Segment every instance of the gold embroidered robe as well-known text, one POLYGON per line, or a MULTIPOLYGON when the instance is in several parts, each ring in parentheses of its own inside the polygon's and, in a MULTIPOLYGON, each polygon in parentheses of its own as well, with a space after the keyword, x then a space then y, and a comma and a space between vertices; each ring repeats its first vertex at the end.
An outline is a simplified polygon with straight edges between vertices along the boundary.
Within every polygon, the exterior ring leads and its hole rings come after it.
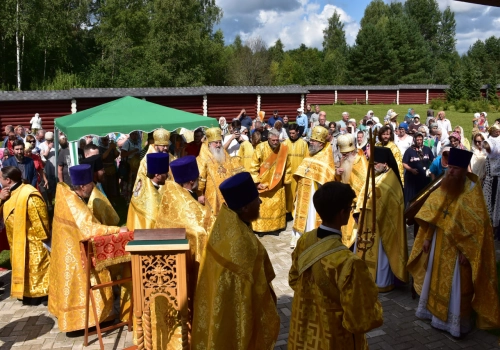
POLYGON ((268 142, 261 142, 256 148, 253 156, 252 165, 250 173, 254 182, 269 186, 264 190, 259 190, 259 197, 261 201, 259 218, 252 223, 252 229, 256 232, 270 232, 286 228, 286 219, 285 194, 284 185, 291 182, 291 167, 287 156, 288 148, 282 143, 278 149, 273 151, 268 142))
POLYGON ((11 298, 23 299, 23 297, 39 297, 48 295, 49 287, 49 276, 50 256, 42 241, 48 239, 49 225, 49 220, 45 202, 36 188, 26 184, 22 184, 11 192, 10 198, 1 204, 3 208, 3 216, 5 223, 7 236, 11 251, 12 278, 11 293, 11 298))
POLYGON ((223 197, 219 189, 219 185, 226 179, 242 171, 243 169, 240 158, 238 157, 230 157, 224 149, 225 159, 224 163, 219 164, 212 155, 206 143, 204 143, 196 160, 198 165, 200 176, 199 175, 198 196, 205 195, 205 205, 209 207, 213 215, 217 215, 224 201, 223 197))
MULTIPOLYGON (((347 183, 351 186, 355 193, 356 197, 353 204, 357 204, 357 200, 366 181, 368 166, 368 161, 364 155, 362 150, 360 150, 357 155, 352 166, 352 170, 351 174, 347 183)), ((347 224, 348 225, 342 226, 342 242, 349 248, 353 245, 355 240, 357 236, 357 225, 352 214, 351 215, 347 224)), ((336 181, 341 181, 341 176, 336 174, 336 181)))
MULTIPOLYGON (((173 181, 166 181, 157 216, 155 228, 185 228, 190 250, 190 259, 188 263, 188 273, 189 279, 188 291, 189 309, 192 310, 194 295, 198 278, 199 266, 208 238, 208 234, 215 220, 209 209, 194 199, 188 191, 173 181)), ((164 298, 155 298, 150 306, 152 317, 153 349, 182 349, 181 326, 179 313, 172 313, 167 312, 171 308, 168 301, 164 298), (171 329, 175 324, 175 330, 171 329)))
POLYGON ((91 211, 92 213, 101 224, 111 226, 118 226, 120 219, 118 215, 111 204, 106 196, 95 186, 88 201, 87 206, 91 211))
POLYGON ((191 343, 192 350, 221 349, 241 350, 246 349, 273 349, 279 332, 280 322, 276 306, 276 297, 271 284, 275 276, 274 270, 266 250, 249 227, 240 219, 236 213, 224 205, 221 210, 212 229, 200 267, 199 279, 194 302, 194 316, 191 343))
MULTIPOLYGON (((294 174, 304 158, 308 155, 308 146, 307 142, 300 138, 293 142, 288 138, 283 143, 287 145, 288 149, 288 155, 291 167, 291 174, 294 174)), ((286 211, 290 213, 294 214, 294 203, 296 198, 297 188, 297 177, 292 176, 290 184, 285 185, 286 205, 286 211)))
MULTIPOLYGON (((143 159, 141 159, 138 170, 136 180, 134 184, 134 188, 136 187, 139 177, 139 175, 142 175, 147 178, 147 154, 153 153, 157 153, 156 149, 154 148, 154 144, 150 144, 152 145, 149 145, 146 154, 143 159)), ((169 157, 169 163, 178 158, 176 156, 170 153, 168 153, 169 157)), ((169 169, 169 178, 172 178, 172 176, 169 169)))
POLYGON ((387 145, 383 146, 381 142, 377 142, 375 146, 380 147, 386 147, 390 149, 397 163, 401 181, 401 182, 404 187, 404 171, 403 162, 402 160, 403 156, 401 152, 395 143, 391 141, 389 141, 387 145))
MULTIPOLYGON (((335 180, 335 166, 333 158, 332 146, 328 142, 321 151, 312 156, 307 155, 302 162, 294 174, 298 184, 295 205, 295 211, 293 229, 301 234, 305 233, 309 209, 309 205, 313 205, 311 198, 311 192, 313 189, 318 190, 318 185, 322 185, 327 182, 335 180)), ((321 220, 316 212, 316 229, 321 224, 321 220)))
POLYGON ((316 229, 306 233, 300 237, 292 254, 292 264, 289 274, 289 285, 294 290, 294 294, 288 341, 288 349, 368 349, 365 333, 374 328, 381 326, 383 322, 383 311, 378 296, 378 290, 365 263, 343 245, 339 236, 331 235, 319 240, 316 229))
POLYGON ((240 147, 237 154, 240 158, 245 171, 249 172, 251 168, 252 159, 253 159, 254 150, 253 146, 250 142, 245 140, 240 145, 240 147))
MULTIPOLYGON (((390 168, 385 172, 375 177, 376 203, 376 231, 373 245, 366 253, 364 258, 375 282, 376 278, 379 250, 379 241, 382 240, 382 245, 389 261, 390 267, 395 277, 404 282, 408 282, 408 274, 406 268, 406 264, 408 260, 408 255, 406 225, 404 221, 404 206, 403 191, 395 173, 390 168)), ((356 206, 355 213, 360 213, 362 209, 366 209, 364 216, 363 232, 358 232, 358 236, 364 234, 368 228, 372 233, 372 195, 371 184, 368 193, 368 199, 366 203, 366 208, 363 207, 364 191, 364 185, 363 187, 356 206)), ((357 251, 358 256, 362 257, 363 253, 359 248, 357 251)), ((389 285, 388 290, 379 290, 383 292, 390 290, 394 287, 389 285)))
MULTIPOLYGON (((50 283, 48 309, 57 318, 60 331, 67 332, 84 329, 85 325, 85 309, 86 291, 85 272, 81 261, 80 241, 91 237, 105 235, 119 232, 120 228, 116 226, 109 226, 101 224, 92 213, 85 202, 64 183, 59 182, 57 186, 52 235, 52 252, 51 257, 52 261, 49 271, 49 277, 50 283)), ((113 294, 111 288, 106 288, 93 293, 96 299, 99 322, 103 322, 113 311, 113 294)), ((92 284, 110 281, 110 273, 108 268, 98 272, 91 270, 91 278, 92 284)), ((89 325, 94 327, 95 323, 92 311, 89 317, 89 325)))
POLYGON ((162 185, 157 189, 146 175, 138 174, 136 184, 133 190, 128 211, 127 220, 127 228, 131 231, 138 229, 149 229, 154 228, 158 210, 158 206, 161 198, 162 185))
POLYGON ((423 253, 423 244, 425 239, 431 240, 435 233, 435 250, 427 308, 434 316, 446 322, 448 318, 448 313, 454 269, 459 252, 464 254, 471 266, 459 265, 460 271, 461 307, 460 316, 469 317, 473 309, 476 314, 476 326, 481 329, 500 329, 500 312, 496 268, 495 251, 492 228, 482 190, 478 179, 476 175, 469 173, 462 193, 455 201, 446 200, 446 194, 440 187, 431 194, 415 217, 417 222, 420 226, 408 263, 408 271, 412 274, 416 291, 420 295, 426 271, 426 264, 429 253, 423 253), (475 183, 471 189, 471 181, 475 183), (444 211, 448 212, 445 217, 444 211))

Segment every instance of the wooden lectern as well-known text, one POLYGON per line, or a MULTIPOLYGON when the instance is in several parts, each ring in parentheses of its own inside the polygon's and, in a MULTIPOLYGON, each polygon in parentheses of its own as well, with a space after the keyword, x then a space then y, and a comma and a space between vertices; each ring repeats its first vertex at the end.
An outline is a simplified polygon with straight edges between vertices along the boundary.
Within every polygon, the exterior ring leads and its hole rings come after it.
POLYGON ((147 233, 143 236, 136 233, 137 238, 127 244, 126 251, 131 253, 132 258, 133 303, 136 328, 137 345, 132 348, 149 350, 153 348, 153 337, 150 305, 156 297, 165 297, 172 309, 177 311, 180 318, 182 337, 182 349, 189 349, 189 322, 187 277, 187 263, 189 251, 189 244, 185 236, 185 229, 162 229, 160 230, 151 230, 150 238, 155 240, 139 240, 147 238, 147 233), (167 238, 178 238, 181 230, 185 239, 163 239, 167 238), (163 232, 166 236, 162 237, 163 232))

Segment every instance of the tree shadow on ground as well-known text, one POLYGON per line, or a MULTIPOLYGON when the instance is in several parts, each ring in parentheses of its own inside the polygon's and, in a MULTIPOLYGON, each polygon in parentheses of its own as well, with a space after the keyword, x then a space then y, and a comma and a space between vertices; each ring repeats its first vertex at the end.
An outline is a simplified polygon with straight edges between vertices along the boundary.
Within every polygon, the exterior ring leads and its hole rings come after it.
MULTIPOLYGON (((55 321, 51 318, 44 315, 40 315, 38 316, 32 316, 21 318, 6 325, 0 329, 0 340, 4 343, 0 346, 0 350, 10 350, 16 343, 20 343, 38 338, 49 332, 54 327, 55 321)), ((43 346, 40 343, 40 348, 43 346)))

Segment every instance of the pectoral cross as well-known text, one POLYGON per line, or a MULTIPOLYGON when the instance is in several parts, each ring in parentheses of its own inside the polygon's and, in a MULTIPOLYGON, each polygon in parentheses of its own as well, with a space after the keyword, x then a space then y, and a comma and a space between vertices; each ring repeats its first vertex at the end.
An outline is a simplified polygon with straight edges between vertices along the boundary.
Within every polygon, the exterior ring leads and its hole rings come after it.
POLYGON ((444 217, 445 219, 446 217, 449 213, 449 210, 448 212, 447 207, 444 211, 443 209, 444 217))
POLYGON ((304 175, 308 175, 306 174, 308 173, 310 169, 309 169, 311 164, 310 162, 306 169, 304 173, 304 175))

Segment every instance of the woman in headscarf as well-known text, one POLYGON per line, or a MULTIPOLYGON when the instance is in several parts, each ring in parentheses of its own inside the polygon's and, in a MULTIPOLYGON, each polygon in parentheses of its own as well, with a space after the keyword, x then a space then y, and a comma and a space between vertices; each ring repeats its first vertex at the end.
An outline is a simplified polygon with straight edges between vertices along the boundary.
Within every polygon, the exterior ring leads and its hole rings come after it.
POLYGON ((427 115, 425 124, 430 127, 431 119, 434 119, 434 110, 432 109, 428 109, 427 111, 427 115))
POLYGON ((369 150, 368 137, 368 133, 363 131, 358 131, 356 135, 356 144, 358 151, 362 151, 368 160, 369 156, 369 150))
POLYGON ((481 185, 483 185, 486 173, 486 161, 487 153, 483 146, 483 142, 485 139, 483 135, 479 132, 473 135, 473 142, 472 149, 473 155, 470 164, 472 172, 478 176, 481 182, 481 185))
POLYGON ((404 122, 408 124, 409 125, 413 120, 415 113, 415 112, 413 108, 409 108, 407 113, 404 118, 404 122))
POLYGON ((223 137, 229 133, 228 128, 229 126, 226 121, 225 117, 221 116, 219 119, 219 124, 221 129, 221 133, 223 137))
POLYGON ((454 132, 459 134, 461 138, 461 142, 466 149, 470 151, 471 150, 471 146, 469 141, 466 137, 465 139, 463 128, 461 126, 457 126, 454 128, 454 132))
POLYGON ((286 130, 283 127, 283 123, 279 120, 275 122, 274 127, 280 134, 279 136, 279 140, 280 142, 284 142, 288 137, 286 130))
POLYGON ((450 145, 452 148, 465 149, 465 148, 461 141, 461 135, 456 132, 452 132, 450 136, 449 137, 450 145))

